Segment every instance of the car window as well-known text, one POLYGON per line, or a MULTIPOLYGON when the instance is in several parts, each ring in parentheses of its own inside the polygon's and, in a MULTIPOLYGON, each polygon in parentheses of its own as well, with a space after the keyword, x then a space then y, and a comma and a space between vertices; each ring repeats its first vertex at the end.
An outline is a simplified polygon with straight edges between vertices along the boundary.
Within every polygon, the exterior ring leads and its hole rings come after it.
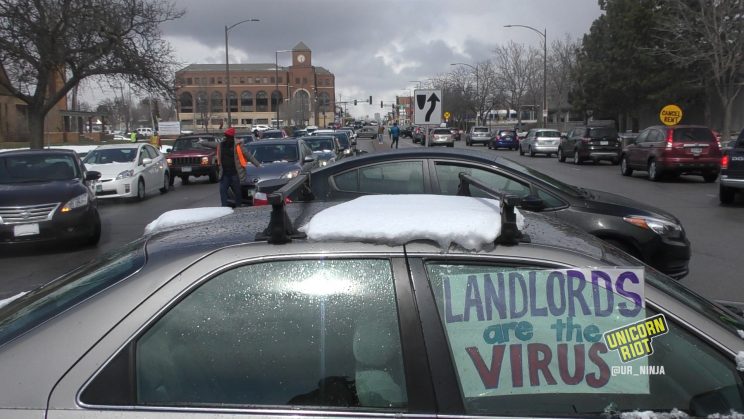
POLYGON ((197 150, 202 150, 206 149, 208 150, 216 148, 216 142, 214 138, 208 137, 194 137, 190 138, 180 138, 175 141, 172 151, 197 150))
POLYGON ((560 132, 556 131, 538 131, 540 132, 536 132, 534 136, 544 138, 559 138, 560 136, 560 132))
MULTIPOLYGON (((442 162, 437 162, 436 167, 437 180, 439 181, 440 193, 447 195, 456 195, 460 184, 459 173, 464 172, 484 182, 491 187, 500 191, 522 197, 526 196, 530 194, 530 189, 529 185, 515 180, 502 174, 487 170, 459 164, 455 164, 442 162)), ((478 197, 491 197, 476 187, 470 187, 471 196, 478 197)))
POLYGON ((475 132, 482 133, 487 133, 489 132, 489 128, 485 127, 476 127, 472 130, 475 132))
POLYGON ((636 143, 642 143, 647 141, 649 137, 649 130, 643 130, 638 136, 636 140, 636 143))
POLYGON ((254 155, 261 163, 283 162, 293 162, 298 160, 298 148, 296 144, 286 143, 288 144, 263 144, 260 142, 252 142, 247 145, 248 151, 254 155))
POLYGON ((437 129, 433 130, 432 134, 437 135, 449 135, 451 134, 451 130, 449 129, 437 129))
POLYGON ((565 202, 551 194, 543 190, 538 188, 537 191, 537 196, 543 200, 544 206, 546 210, 564 207, 567 205, 565 202))
POLYGON ((334 148, 334 143, 332 137, 309 137, 304 140, 311 150, 316 151, 322 151, 326 150, 329 151, 333 151, 335 147, 334 148))
POLYGON ((80 176, 77 164, 72 155, 46 153, 43 155, 18 155, 4 156, 0 155, 0 183, 6 184, 47 181, 62 180, 69 180, 80 176))
POLYGON ((141 405, 196 406, 213 405, 310 406, 406 408, 407 398, 395 296, 390 264, 388 260, 303 260, 270 262, 238 267, 210 279, 174 306, 136 341, 136 402, 141 405))
POLYGON ((714 142, 716 141, 715 137, 710 129, 701 127, 689 127, 685 128, 675 128, 673 132, 673 141, 678 142, 714 142))
POLYGON ((357 170, 342 173, 333 177, 334 182, 337 188, 342 191, 366 193, 406 194, 417 193, 424 193, 423 165, 421 161, 403 161, 378 164, 364 167, 357 170))
POLYGON ((138 148, 112 148, 110 149, 96 149, 90 152, 83 161, 86 164, 101 164, 134 162, 137 155, 138 148))
POLYGON ((452 264, 431 261, 427 263, 427 271, 447 338, 466 412, 472 414, 523 416, 542 416, 611 415, 625 412, 678 410, 695 417, 741 410, 743 385, 732 357, 722 355, 702 339, 644 303, 643 268, 590 268, 566 270, 538 269, 513 266, 452 264))
POLYGON ((596 138, 611 137, 609 138, 617 137, 617 132, 614 128, 610 127, 590 127, 589 130, 589 136, 592 138, 596 138))

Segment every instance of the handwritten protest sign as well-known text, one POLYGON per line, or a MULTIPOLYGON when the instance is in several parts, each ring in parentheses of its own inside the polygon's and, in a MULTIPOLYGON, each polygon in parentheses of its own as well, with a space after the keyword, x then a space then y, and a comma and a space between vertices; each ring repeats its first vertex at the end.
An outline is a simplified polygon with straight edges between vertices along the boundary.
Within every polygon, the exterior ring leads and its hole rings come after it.
MULTIPOLYGON (((442 281, 440 308, 465 397, 550 393, 612 393, 649 394, 648 376, 612 376, 610 369, 621 363, 616 351, 609 351, 602 337, 605 332, 642 321, 645 316, 643 268, 564 269, 562 270, 529 270, 445 276, 442 281)), ((638 357, 633 362, 646 365, 647 358, 638 357)))

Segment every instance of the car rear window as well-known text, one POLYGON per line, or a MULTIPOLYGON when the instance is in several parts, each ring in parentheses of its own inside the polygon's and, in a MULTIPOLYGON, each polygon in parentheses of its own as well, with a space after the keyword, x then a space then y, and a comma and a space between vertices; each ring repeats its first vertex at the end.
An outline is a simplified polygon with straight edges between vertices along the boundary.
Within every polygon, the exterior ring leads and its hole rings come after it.
POLYGON ((691 127, 687 128, 678 128, 674 129, 673 134, 673 141, 678 142, 716 142, 715 137, 710 129, 702 127, 691 127))
POLYGON ((486 133, 489 132, 489 129, 485 127, 476 127, 475 129, 474 127, 474 132, 482 133, 486 133))
POLYGON ((547 138, 559 138, 560 136, 560 132, 556 131, 540 131, 536 133, 537 138, 538 137, 547 138))
POLYGON ((435 129, 433 132, 433 134, 437 134, 442 135, 442 134, 446 135, 451 134, 451 130, 449 129, 435 129))
POLYGON ((596 138, 601 137, 617 137, 617 132, 614 128, 608 127, 594 127, 589 129, 589 133, 590 137, 596 138))
POLYGON ((514 131, 509 131, 503 130, 499 132, 500 137, 501 136, 516 136, 516 132, 514 131))

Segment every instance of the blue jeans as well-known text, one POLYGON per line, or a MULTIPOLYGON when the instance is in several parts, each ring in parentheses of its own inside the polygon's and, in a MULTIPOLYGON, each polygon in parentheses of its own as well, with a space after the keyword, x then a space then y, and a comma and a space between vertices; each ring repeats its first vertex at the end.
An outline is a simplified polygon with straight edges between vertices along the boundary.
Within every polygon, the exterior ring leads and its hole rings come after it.
POLYGON ((235 206, 241 206, 243 203, 242 193, 241 188, 239 175, 237 173, 233 174, 224 174, 223 172, 220 182, 220 190, 221 206, 230 206, 228 202, 228 189, 232 188, 235 199, 235 206))
POLYGON ((392 136, 391 148, 393 148, 394 145, 397 150, 398 147, 398 143, 399 137, 397 136, 392 136))

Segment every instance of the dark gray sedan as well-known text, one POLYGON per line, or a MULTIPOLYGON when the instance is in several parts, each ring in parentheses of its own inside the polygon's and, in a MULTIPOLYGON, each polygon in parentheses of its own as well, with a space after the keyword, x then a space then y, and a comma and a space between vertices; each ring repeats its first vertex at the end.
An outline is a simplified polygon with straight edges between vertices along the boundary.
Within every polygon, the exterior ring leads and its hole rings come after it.
POLYGON ((302 140, 309 146, 317 160, 320 167, 323 167, 332 164, 342 156, 334 136, 326 135, 317 135, 315 136, 310 136, 302 137, 302 140))
POLYGON ((296 176, 303 170, 309 170, 319 166, 318 160, 306 143, 301 139, 292 139, 287 138, 278 140, 263 140, 250 143, 246 146, 247 150, 255 156, 261 164, 259 168, 249 165, 246 169, 246 178, 241 180, 244 201, 250 202, 256 190, 256 185, 262 181, 276 179, 290 179, 296 176))

